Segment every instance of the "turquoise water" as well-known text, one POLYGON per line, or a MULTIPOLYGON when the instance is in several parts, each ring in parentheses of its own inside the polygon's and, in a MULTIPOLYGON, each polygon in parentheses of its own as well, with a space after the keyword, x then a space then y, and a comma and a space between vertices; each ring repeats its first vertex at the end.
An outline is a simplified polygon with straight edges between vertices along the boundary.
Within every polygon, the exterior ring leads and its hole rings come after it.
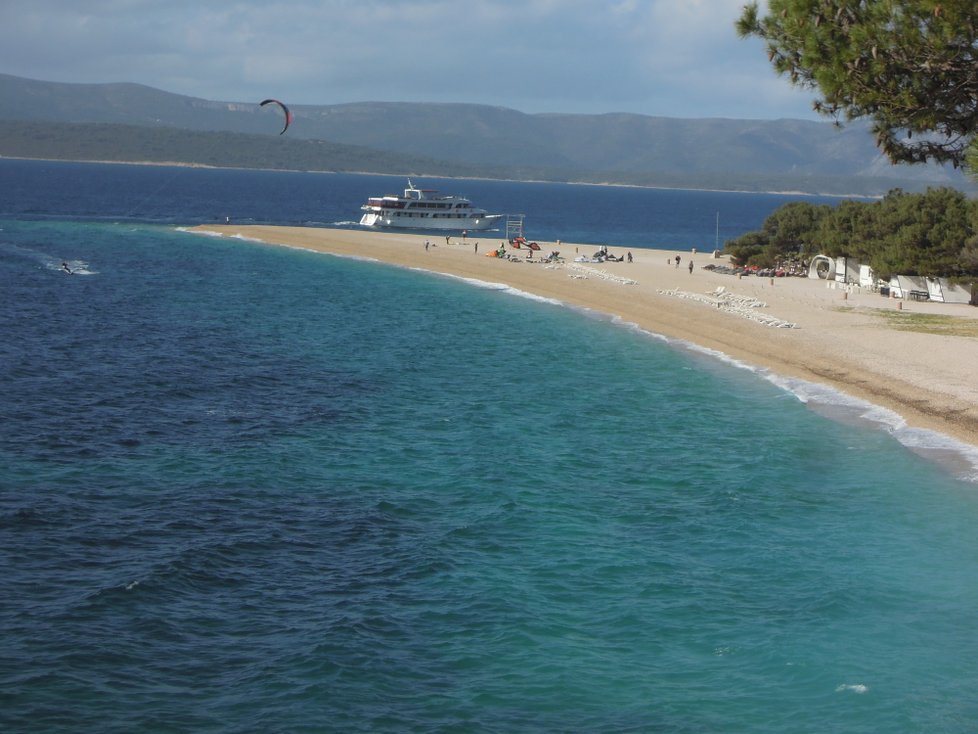
POLYGON ((975 728, 978 497, 975 482, 960 479, 954 465, 920 457, 877 424, 799 401, 800 389, 595 315, 446 277, 250 243, 195 236, 158 224, 19 219, 0 222, 2 422, 0 426, 0 627, 0 726, 7 731, 302 731, 967 732, 975 728))

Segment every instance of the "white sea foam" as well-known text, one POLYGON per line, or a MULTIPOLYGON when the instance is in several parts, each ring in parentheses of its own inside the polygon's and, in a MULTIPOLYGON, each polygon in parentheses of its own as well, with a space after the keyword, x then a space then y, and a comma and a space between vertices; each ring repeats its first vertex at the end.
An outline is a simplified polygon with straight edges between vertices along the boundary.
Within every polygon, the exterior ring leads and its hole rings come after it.
POLYGON ((198 235, 221 238, 225 238, 258 243, 267 244, 264 240, 257 238, 246 236, 240 233, 228 234, 206 230, 191 229, 184 227, 176 227, 177 231, 198 235))
POLYGON ((506 284, 440 273, 441 275, 465 282, 471 285, 485 289, 492 290, 497 290, 522 298, 538 302, 554 305, 566 305, 563 301, 556 299, 545 297, 515 288, 506 284))
POLYGON ((674 343, 677 341, 656 332, 653 332, 643 328, 635 323, 624 319, 616 315, 611 317, 612 323, 629 330, 635 331, 646 337, 653 338, 668 343, 674 343))
POLYGON ((857 694, 866 694, 869 690, 868 686, 861 684, 841 684, 835 688, 836 692, 844 692, 848 691, 857 694))
POLYGON ((62 272, 66 274, 83 276, 88 275, 97 275, 98 271, 91 270, 88 262, 80 260, 62 260, 53 259, 45 261, 45 265, 47 269, 58 272, 62 272), (67 264, 67 270, 64 269, 67 264))
POLYGON ((908 426, 904 417, 892 410, 850 395, 831 387, 795 378, 787 378, 764 370, 760 373, 769 381, 785 390, 816 411, 831 418, 868 424, 889 433, 908 449, 928 459, 935 460, 952 468, 956 475, 967 481, 978 482, 978 448, 936 431, 908 426))
POLYGON ((3 249, 31 260, 50 271, 66 274, 65 264, 70 274, 83 275, 94 275, 98 272, 91 270, 89 262, 78 259, 69 260, 63 257, 57 257, 49 253, 8 243, 0 243, 3 249))
POLYGON ((705 347, 683 340, 667 337, 644 330, 634 324, 618 319, 615 322, 657 338, 679 348, 707 356, 734 367, 753 373, 793 396, 812 410, 833 420, 862 425, 887 432, 908 449, 927 459, 937 462, 948 468, 961 480, 978 483, 978 447, 933 430, 910 427, 901 415, 890 409, 853 396, 831 386, 776 374, 768 369, 739 360, 721 351, 705 347))
POLYGON ((187 227, 177 227, 176 231, 198 235, 220 238, 224 237, 223 233, 205 230, 192 230, 187 227))

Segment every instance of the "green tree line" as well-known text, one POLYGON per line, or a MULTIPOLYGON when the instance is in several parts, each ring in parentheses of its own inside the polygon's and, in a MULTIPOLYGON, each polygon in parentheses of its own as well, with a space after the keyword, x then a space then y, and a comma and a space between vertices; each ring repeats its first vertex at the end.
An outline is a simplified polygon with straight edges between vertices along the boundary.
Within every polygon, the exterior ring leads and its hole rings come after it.
POLYGON ((896 188, 876 202, 845 200, 835 206, 798 202, 787 204, 770 215, 760 229, 725 243, 725 250, 736 264, 772 267, 787 260, 807 260, 819 253, 833 257, 849 257, 871 266, 878 276, 909 275, 974 280, 978 274, 978 202, 953 189, 935 188, 922 193, 909 193, 896 188))

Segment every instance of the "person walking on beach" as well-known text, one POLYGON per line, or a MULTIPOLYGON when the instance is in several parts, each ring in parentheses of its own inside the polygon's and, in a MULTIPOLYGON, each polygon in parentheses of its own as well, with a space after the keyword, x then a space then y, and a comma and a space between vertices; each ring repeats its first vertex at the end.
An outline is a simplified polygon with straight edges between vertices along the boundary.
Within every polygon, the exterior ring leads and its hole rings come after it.
POLYGON ((633 261, 633 257, 631 252, 629 251, 627 254, 627 261, 628 263, 632 263, 633 261))
POLYGON ((681 256, 677 255, 675 257, 675 267, 678 268, 681 261, 681 256))
POLYGON ((690 274, 692 274, 694 267, 693 261, 691 259, 688 264, 688 269, 690 274))
POLYGON ((425 243, 425 247, 426 253, 429 249, 429 244, 430 244, 428 240, 426 240, 425 243))
POLYGON ((474 253, 477 254, 478 252, 478 242, 477 240, 474 244, 474 253))

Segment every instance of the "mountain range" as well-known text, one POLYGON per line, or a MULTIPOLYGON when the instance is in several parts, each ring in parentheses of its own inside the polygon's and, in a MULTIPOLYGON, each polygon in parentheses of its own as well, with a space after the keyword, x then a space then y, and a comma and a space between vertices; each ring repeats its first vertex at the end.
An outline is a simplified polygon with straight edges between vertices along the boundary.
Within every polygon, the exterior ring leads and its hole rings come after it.
POLYGON ((282 113, 275 105, 214 101, 175 94, 134 83, 74 84, 40 81, 0 74, 0 155, 93 160, 135 160, 311 170, 356 170, 384 173, 616 183, 636 185, 752 190, 793 190, 829 194, 881 194, 894 187, 915 191, 939 184, 971 191, 974 187, 958 171, 938 166, 893 166, 877 151, 866 124, 788 120, 688 119, 626 114, 528 114, 502 107, 468 104, 369 102, 329 105, 290 105, 295 119, 285 135, 280 136, 282 113))

